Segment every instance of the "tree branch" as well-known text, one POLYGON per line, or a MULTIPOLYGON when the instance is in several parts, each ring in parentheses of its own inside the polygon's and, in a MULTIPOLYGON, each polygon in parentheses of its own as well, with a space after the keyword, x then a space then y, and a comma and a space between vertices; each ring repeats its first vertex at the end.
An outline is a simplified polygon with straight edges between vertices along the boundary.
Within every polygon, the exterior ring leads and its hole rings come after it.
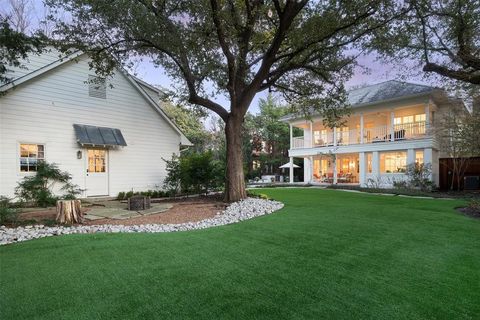
POLYGON ((219 17, 218 12, 219 14, 218 2, 215 0, 210 0, 212 15, 213 20, 217 35, 220 46, 226 58, 227 62, 228 70, 228 74, 229 80, 227 86, 230 94, 233 98, 236 94, 233 85, 235 81, 235 58, 231 52, 227 43, 225 31, 219 17))
POLYGON ((453 70, 435 63, 427 62, 423 68, 423 71, 428 72, 434 72, 440 75, 454 79, 471 83, 472 84, 480 85, 480 72, 469 72, 458 70, 453 70))

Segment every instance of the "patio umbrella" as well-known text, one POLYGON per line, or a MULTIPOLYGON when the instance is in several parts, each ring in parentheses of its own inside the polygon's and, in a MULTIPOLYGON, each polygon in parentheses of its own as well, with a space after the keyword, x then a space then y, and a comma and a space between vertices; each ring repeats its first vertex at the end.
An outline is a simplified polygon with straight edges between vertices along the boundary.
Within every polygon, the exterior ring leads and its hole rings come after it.
MULTIPOLYGON (((289 162, 285 164, 284 164, 278 168, 283 168, 281 169, 288 168, 286 169, 290 168, 290 162, 289 162)), ((299 168, 301 167, 295 164, 293 164, 293 168, 299 168)))

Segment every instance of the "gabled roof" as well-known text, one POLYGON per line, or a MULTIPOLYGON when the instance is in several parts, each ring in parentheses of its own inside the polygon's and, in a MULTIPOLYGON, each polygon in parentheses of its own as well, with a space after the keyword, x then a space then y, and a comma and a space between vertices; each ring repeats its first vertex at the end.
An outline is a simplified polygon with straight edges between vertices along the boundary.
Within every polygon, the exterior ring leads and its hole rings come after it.
POLYGON ((356 107, 388 100, 396 99, 430 93, 439 88, 394 80, 387 81, 357 89, 351 90, 347 92, 349 106, 356 107))
POLYGON ((164 90, 148 83, 137 77, 132 75, 130 75, 136 82, 149 89, 158 93, 160 97, 161 96, 165 96, 166 94, 164 90))
MULTIPOLYGON (((76 51, 65 56, 59 58, 37 68, 27 73, 22 74, 18 77, 13 76, 9 82, 0 86, 0 92, 5 92, 40 75, 64 64, 86 54, 80 51, 76 51)), ((156 88, 137 78, 131 75, 125 70, 122 68, 118 69, 149 103, 167 122, 172 128, 180 134, 181 138, 181 144, 186 146, 193 145, 177 126, 168 116, 159 105, 159 101, 156 101, 149 96, 143 87, 148 87, 149 89, 157 91, 159 94, 163 93, 160 89, 156 88)))
MULTIPOLYGON (((352 108, 365 107, 363 106, 374 105, 383 102, 387 102, 420 96, 429 95, 437 91, 441 90, 440 88, 394 80, 390 80, 383 82, 367 86, 360 88, 347 91, 347 104, 352 108)), ((279 120, 283 121, 287 121, 304 117, 304 115, 294 114, 287 114, 279 120)))

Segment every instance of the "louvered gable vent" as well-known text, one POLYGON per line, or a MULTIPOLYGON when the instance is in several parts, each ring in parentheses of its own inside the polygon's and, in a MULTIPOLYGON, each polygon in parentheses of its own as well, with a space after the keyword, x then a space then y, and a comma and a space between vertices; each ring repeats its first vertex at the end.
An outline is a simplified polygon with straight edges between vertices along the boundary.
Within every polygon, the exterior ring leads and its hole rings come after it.
POLYGON ((106 99, 106 82, 105 78, 97 77, 98 76, 89 75, 88 79, 89 91, 89 96, 97 98, 106 99))

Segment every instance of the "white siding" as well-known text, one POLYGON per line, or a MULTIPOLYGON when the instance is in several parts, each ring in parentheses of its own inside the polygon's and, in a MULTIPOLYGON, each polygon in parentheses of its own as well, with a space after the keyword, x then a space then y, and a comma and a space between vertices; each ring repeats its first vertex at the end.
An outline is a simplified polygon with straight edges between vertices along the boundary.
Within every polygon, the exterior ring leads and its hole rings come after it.
POLYGON ((153 90, 150 88, 140 83, 139 84, 140 86, 151 99, 157 103, 161 102, 160 101, 160 96, 158 92, 153 90))
POLYGON ((64 56, 58 50, 51 48, 47 49, 39 55, 32 54, 26 59, 20 59, 21 67, 8 66, 6 76, 7 78, 16 79, 32 72, 43 67, 60 59, 61 56, 64 56))
POLYGON ((165 174, 165 164, 162 158, 170 158, 173 153, 179 153, 180 136, 146 100, 121 72, 106 81, 114 87, 107 87, 107 99, 89 98, 86 80, 93 71, 89 70, 87 59, 83 56, 78 63, 71 61, 17 87, 0 98, 0 195, 12 196, 16 184, 25 174, 19 172, 19 143, 44 143, 46 150, 45 157, 48 162, 58 163, 60 167, 73 175, 73 182, 85 189, 86 163, 86 152, 76 142, 73 127, 74 123, 117 128, 122 131, 128 146, 109 151, 109 193, 112 197, 121 191, 136 190, 145 190, 162 184, 165 174), (77 159, 77 150, 83 150, 83 159, 77 159))

